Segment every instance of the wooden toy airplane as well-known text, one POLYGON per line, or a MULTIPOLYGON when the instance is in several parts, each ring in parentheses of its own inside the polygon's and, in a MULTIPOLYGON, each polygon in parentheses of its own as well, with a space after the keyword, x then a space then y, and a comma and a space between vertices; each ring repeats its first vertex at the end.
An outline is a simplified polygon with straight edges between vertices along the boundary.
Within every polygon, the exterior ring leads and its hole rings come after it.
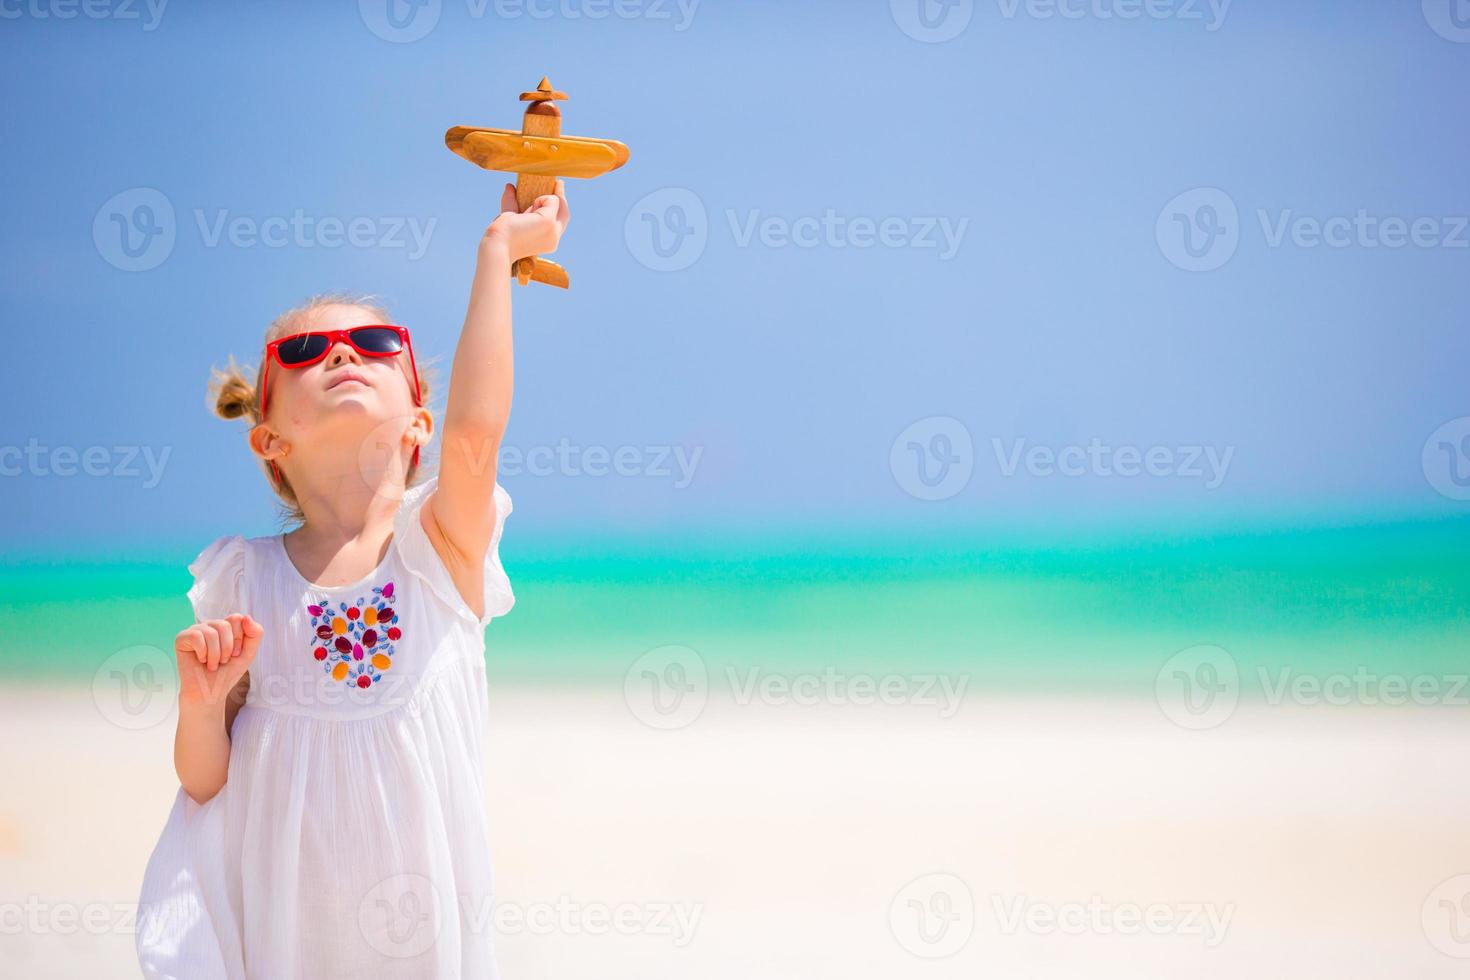
MULTIPOLYGON (((568 99, 565 93, 553 90, 547 78, 543 77, 536 91, 521 93, 520 100, 528 103, 521 132, 487 128, 456 126, 446 132, 445 141, 450 150, 484 169, 517 173, 516 191, 518 206, 524 211, 539 196, 554 193, 557 177, 591 178, 621 167, 629 157, 629 148, 621 142, 561 135, 561 114, 554 101, 568 99)), ((569 277, 562 265, 532 255, 517 261, 511 270, 522 286, 532 280, 568 289, 569 277)))

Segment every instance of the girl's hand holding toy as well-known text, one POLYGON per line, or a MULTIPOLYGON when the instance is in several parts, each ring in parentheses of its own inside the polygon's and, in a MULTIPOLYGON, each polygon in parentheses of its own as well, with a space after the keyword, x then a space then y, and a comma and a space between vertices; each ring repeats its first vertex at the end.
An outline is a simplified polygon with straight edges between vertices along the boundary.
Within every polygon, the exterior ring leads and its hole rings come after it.
POLYGON ((515 185, 506 183, 501 200, 502 212, 487 228, 481 242, 481 254, 491 253, 498 262, 503 256, 512 264, 526 257, 555 252, 569 221, 569 212, 565 195, 565 181, 557 179, 554 193, 537 197, 525 211, 519 210, 515 185))

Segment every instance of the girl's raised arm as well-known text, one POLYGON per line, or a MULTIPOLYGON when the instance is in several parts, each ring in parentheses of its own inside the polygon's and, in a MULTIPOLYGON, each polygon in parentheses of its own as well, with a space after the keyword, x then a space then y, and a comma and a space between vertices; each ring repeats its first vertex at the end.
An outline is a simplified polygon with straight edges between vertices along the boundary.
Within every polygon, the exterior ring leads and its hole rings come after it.
POLYGON ((421 513, 424 530, 448 569, 460 593, 477 616, 483 614, 483 568, 496 523, 494 495, 497 457, 509 415, 513 385, 513 355, 511 309, 511 264, 521 257, 554 253, 569 218, 563 181, 557 181, 555 194, 538 198, 524 213, 517 209, 514 185, 507 185, 502 198, 502 212, 489 226, 481 239, 467 313, 453 361, 444 425, 438 486, 421 513))

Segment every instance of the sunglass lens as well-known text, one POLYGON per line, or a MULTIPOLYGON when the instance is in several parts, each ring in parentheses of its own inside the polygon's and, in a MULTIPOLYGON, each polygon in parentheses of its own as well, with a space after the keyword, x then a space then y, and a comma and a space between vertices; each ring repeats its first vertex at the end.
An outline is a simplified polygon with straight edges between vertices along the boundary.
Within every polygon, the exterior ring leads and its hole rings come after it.
POLYGON ((364 353, 386 355, 400 353, 404 347, 397 331, 381 327, 365 327, 350 330, 350 336, 354 344, 364 353))
POLYGON ((325 352, 327 345, 327 338, 319 334, 307 334, 300 337, 293 338, 280 345, 277 350, 282 363, 289 366, 307 363, 320 356, 325 352))

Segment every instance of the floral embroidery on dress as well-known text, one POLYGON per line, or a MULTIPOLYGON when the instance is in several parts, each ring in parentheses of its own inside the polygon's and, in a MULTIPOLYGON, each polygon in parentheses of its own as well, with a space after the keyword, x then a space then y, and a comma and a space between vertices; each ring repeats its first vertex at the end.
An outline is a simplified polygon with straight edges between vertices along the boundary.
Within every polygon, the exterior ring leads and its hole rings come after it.
POLYGON ((332 679, 365 689, 381 681, 383 672, 391 668, 396 643, 402 635, 398 614, 391 604, 394 600, 394 583, 388 582, 380 588, 373 586, 371 598, 360 596, 354 604, 338 601, 334 610, 330 601, 306 606, 314 633, 313 655, 332 679))

